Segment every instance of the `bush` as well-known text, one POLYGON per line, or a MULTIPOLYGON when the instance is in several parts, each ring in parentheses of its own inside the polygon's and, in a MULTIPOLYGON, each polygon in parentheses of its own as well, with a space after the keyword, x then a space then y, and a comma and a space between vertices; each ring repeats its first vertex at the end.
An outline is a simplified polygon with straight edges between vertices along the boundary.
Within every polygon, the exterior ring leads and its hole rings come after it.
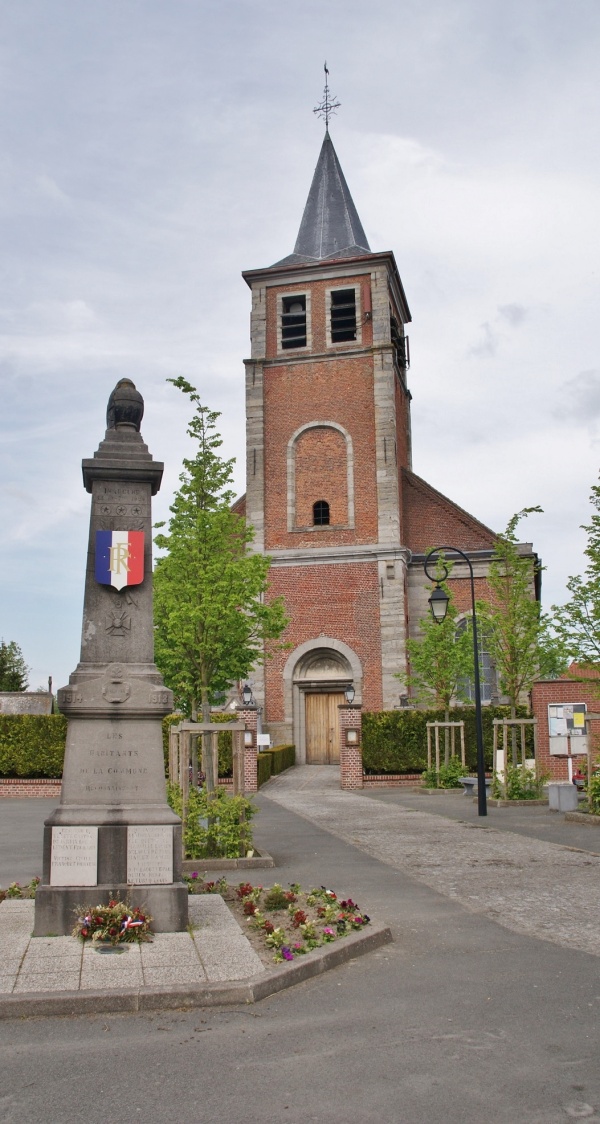
POLYGON ((592 774, 588 783, 587 789, 588 801, 588 809, 591 814, 600 815, 600 759, 594 763, 592 770, 592 774))
POLYGON ((0 776, 7 777, 62 778, 66 738, 67 720, 63 715, 0 715, 0 776))
MULTIPOLYGON (((236 858, 253 848, 251 820, 258 810, 248 797, 231 795, 223 788, 218 788, 214 797, 210 800, 205 788, 198 790, 190 788, 188 796, 188 815, 184 838, 184 852, 187 859, 202 859, 219 857, 236 858)), ((168 801, 174 812, 181 817, 182 813, 182 794, 179 785, 168 784, 168 801)))
POLYGON ((492 784, 492 795, 497 798, 513 800, 529 800, 540 799, 543 793, 543 787, 548 778, 548 774, 538 774, 533 770, 522 766, 515 768, 509 765, 506 771, 506 784, 495 773, 492 784))
MULTIPOLYGON (((364 712, 362 720, 363 769, 368 774, 401 774, 425 772, 427 765, 427 721, 444 721, 444 712, 440 710, 406 710, 364 712)), ((450 712, 451 721, 465 720, 466 772, 474 772, 476 768, 476 750, 475 707, 453 707, 450 712)), ((487 769, 491 769, 493 750, 493 718, 510 717, 510 708, 505 706, 485 706, 482 713, 485 761, 487 769)), ((533 756, 533 736, 532 727, 526 727, 526 743, 528 756, 533 756)), ((527 712, 523 706, 517 709, 517 717, 525 717, 527 712)), ((459 731, 456 730, 456 749, 460 750, 459 731)))
POLYGON ((438 773, 433 769, 425 771, 423 775, 424 782, 427 787, 447 789, 457 788, 461 788, 460 779, 466 775, 466 768, 462 765, 460 757, 456 756, 449 759, 448 765, 441 765, 438 773))

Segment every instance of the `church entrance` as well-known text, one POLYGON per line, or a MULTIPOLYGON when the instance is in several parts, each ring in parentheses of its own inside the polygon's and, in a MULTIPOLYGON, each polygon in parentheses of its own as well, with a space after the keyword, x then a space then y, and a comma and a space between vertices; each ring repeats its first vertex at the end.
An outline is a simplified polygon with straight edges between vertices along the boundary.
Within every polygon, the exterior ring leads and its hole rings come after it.
POLYGON ((325 764, 339 764, 340 750, 339 713, 338 707, 346 701, 343 693, 305 693, 306 764, 325 764))
POLYGON ((293 677, 294 705, 294 732, 298 763, 317 765, 339 764, 339 751, 340 728, 338 707, 345 702, 344 691, 353 678, 349 661, 340 652, 324 647, 312 650, 304 655, 295 667, 293 677))

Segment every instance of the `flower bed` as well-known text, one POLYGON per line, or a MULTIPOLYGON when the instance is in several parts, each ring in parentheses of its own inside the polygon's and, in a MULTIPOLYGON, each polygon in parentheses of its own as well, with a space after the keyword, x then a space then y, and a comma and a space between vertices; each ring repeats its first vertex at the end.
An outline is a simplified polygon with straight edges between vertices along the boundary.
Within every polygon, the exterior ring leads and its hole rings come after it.
POLYGON ((244 881, 236 887, 230 886, 223 878, 216 882, 205 882, 197 874, 185 877, 191 893, 220 893, 231 909, 258 954, 266 964, 286 962, 365 927, 370 919, 351 898, 340 900, 335 892, 322 886, 305 891, 295 882, 287 890, 277 883, 267 889, 244 881))
POLYGON ((40 884, 41 879, 36 875, 28 884, 22 885, 16 881, 9 884, 7 889, 0 888, 0 902, 6 899, 31 899, 35 898, 37 886, 40 884))

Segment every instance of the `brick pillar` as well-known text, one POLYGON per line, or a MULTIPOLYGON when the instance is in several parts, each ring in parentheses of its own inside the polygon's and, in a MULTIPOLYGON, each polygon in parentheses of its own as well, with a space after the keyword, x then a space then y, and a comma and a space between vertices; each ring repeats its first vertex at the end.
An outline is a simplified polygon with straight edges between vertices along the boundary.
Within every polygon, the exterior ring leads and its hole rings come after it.
POLYGON ((342 789, 358 789, 363 787, 362 741, 361 726, 361 706, 356 704, 343 704, 339 706, 340 724, 340 783, 342 789), (347 733, 348 729, 357 730, 357 743, 348 744, 347 733))
POLYGON ((239 720, 244 722, 246 731, 251 731, 253 735, 253 742, 251 746, 244 745, 244 782, 246 794, 256 792, 258 788, 257 777, 257 743, 258 709, 255 704, 242 705, 236 707, 239 720))

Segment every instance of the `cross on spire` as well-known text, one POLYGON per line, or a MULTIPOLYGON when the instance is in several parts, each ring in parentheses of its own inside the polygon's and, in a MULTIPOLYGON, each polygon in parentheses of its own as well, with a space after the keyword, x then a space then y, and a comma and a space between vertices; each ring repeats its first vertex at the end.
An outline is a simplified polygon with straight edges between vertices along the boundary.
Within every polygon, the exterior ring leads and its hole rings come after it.
POLYGON ((325 119, 326 129, 328 132, 328 126, 331 115, 335 114, 340 105, 335 96, 330 96, 328 81, 329 71, 325 60, 324 66, 325 78, 324 96, 320 104, 312 111, 319 116, 325 119))

